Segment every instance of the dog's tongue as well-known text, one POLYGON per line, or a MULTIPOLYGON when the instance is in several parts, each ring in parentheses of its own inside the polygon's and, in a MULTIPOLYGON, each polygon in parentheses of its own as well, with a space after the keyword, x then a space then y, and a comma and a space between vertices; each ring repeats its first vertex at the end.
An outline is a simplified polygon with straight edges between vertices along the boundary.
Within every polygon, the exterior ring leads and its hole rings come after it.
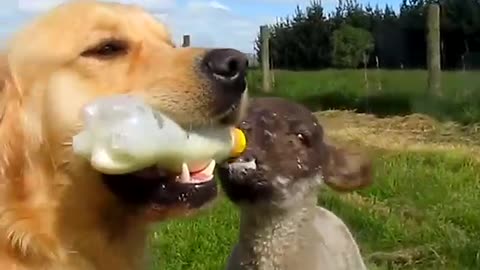
POLYGON ((194 183, 200 183, 207 182, 213 179, 213 174, 216 164, 215 160, 211 160, 207 165, 200 169, 196 168, 195 169, 197 170, 190 170, 187 164, 185 163, 182 164, 182 170, 181 174, 177 177, 177 181, 181 183, 185 183, 189 184, 194 183))

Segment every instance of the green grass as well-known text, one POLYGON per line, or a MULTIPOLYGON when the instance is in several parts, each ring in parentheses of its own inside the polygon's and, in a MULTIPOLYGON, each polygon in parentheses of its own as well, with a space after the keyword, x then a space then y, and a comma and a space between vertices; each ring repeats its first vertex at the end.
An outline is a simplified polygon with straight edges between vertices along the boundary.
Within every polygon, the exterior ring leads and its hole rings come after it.
MULTIPOLYGON (((480 171, 474 162, 454 154, 406 153, 396 153, 382 152, 376 162, 376 172, 375 183, 371 188, 352 195, 339 195, 330 191, 323 191, 319 197, 321 204, 337 213, 351 228, 361 247, 366 259, 373 269, 480 269, 480 217, 478 210, 480 203, 480 171)), ((237 234, 238 215, 235 208, 224 199, 218 202, 212 211, 187 220, 173 221, 160 225, 152 241, 152 248, 154 253, 155 269, 189 269, 204 270, 222 269, 237 234)))
MULTIPOLYGON (((333 70, 329 69, 320 71, 304 71, 300 72, 288 71, 275 71, 275 84, 274 95, 281 96, 304 103, 313 110, 326 109, 355 109, 361 112, 368 112, 383 116, 390 115, 404 115, 418 112, 428 114, 441 120, 452 120, 467 124, 480 121, 480 72, 473 71, 465 72, 442 72, 442 86, 443 96, 438 98, 426 97, 427 81, 427 72, 422 70, 398 70, 394 71, 382 70, 368 70, 366 80, 364 70, 333 70)), ((261 95, 261 72, 253 69, 249 74, 249 88, 254 95, 261 95)))
POLYGON ((212 210, 208 210, 195 216, 178 221, 173 221, 162 224, 159 229, 153 235, 151 243, 151 247, 153 252, 153 266, 152 270, 165 269, 172 270, 189 269, 194 269, 198 270, 205 269, 222 269, 230 250, 232 244, 235 240, 237 236, 238 213, 229 201, 223 199, 219 199, 214 206, 212 210))

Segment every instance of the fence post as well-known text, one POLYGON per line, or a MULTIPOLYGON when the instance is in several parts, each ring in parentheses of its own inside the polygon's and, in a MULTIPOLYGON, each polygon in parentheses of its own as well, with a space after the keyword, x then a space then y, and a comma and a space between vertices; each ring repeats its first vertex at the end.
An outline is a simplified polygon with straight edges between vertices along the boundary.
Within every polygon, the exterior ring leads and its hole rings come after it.
POLYGON ((183 38, 182 47, 190 47, 190 35, 183 35, 183 38))
POLYGON ((440 6, 437 4, 429 4, 427 8, 428 9, 427 16, 427 57, 428 79, 428 94, 440 96, 441 94, 441 55, 440 32, 440 6))
POLYGON ((262 70, 263 82, 263 86, 262 88, 265 93, 268 93, 272 91, 270 68, 270 52, 269 47, 270 31, 268 25, 264 25, 260 27, 261 39, 262 40, 261 45, 262 46, 261 50, 262 54, 261 56, 262 70))

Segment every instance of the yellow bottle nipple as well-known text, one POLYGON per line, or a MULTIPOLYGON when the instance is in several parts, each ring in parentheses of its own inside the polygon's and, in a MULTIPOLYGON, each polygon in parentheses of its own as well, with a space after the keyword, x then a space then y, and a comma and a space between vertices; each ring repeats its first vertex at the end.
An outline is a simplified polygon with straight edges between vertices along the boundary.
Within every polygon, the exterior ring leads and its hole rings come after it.
POLYGON ((247 144, 246 137, 243 131, 237 128, 232 129, 233 146, 230 154, 230 158, 236 158, 240 156, 246 149, 247 144))

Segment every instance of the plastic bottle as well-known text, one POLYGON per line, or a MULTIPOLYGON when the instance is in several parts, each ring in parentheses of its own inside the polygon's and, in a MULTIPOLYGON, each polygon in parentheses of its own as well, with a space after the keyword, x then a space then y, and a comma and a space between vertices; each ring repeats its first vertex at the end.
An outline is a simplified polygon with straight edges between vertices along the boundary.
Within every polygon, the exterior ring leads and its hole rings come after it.
POLYGON ((73 137, 73 149, 75 153, 90 160, 91 165, 99 171, 108 174, 122 174, 131 172, 154 165, 175 172, 181 172, 183 162, 192 168, 200 166, 207 161, 215 160, 219 162, 242 152, 245 147, 246 142, 242 132, 231 128, 205 128, 188 131, 184 129, 167 116, 157 111, 154 111, 139 98, 126 95, 117 95, 97 99, 84 107, 83 118, 85 125, 83 131, 73 137))

